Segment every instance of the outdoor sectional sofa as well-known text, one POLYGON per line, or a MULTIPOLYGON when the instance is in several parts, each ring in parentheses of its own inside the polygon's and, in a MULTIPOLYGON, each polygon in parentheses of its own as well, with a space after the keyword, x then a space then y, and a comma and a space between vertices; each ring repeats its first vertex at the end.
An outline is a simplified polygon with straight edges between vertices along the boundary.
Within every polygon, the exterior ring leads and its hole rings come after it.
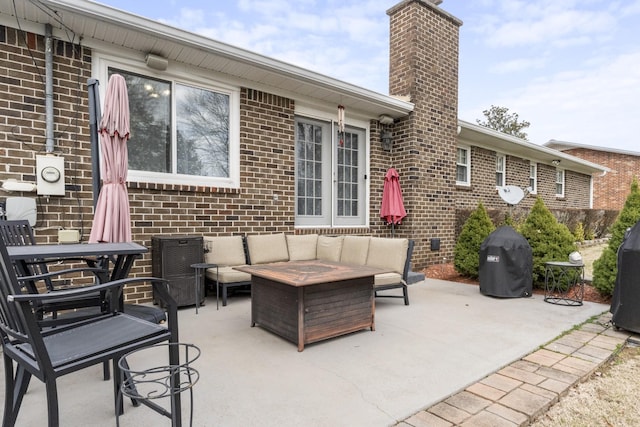
POLYGON ((328 236, 313 234, 304 235, 265 234, 242 236, 204 236, 205 262, 215 264, 219 267, 206 269, 205 277, 219 287, 223 307, 227 304, 228 289, 251 286, 251 275, 233 268, 238 266, 293 261, 312 260, 316 259, 351 264, 379 267, 393 272, 379 274, 375 276, 374 288, 376 297, 386 297, 403 298, 405 305, 409 305, 407 281, 409 273, 414 244, 413 240, 404 238, 386 238, 366 236, 328 236), (402 295, 379 293, 391 289, 402 289, 402 295))

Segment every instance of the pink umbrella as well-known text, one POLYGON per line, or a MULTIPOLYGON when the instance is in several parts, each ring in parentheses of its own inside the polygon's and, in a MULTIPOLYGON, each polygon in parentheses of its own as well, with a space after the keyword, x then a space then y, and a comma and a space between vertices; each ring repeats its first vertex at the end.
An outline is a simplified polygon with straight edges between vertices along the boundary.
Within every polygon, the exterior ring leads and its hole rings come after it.
POLYGON ((130 136, 130 118, 128 94, 125 79, 120 75, 114 74, 109 79, 107 88, 103 115, 99 127, 103 183, 96 206, 89 242, 131 242, 130 209, 126 184, 128 165, 127 140, 130 136))
POLYGON ((399 182, 399 174, 394 168, 390 168, 385 175, 385 181, 383 191, 382 202, 380 212, 380 217, 384 218, 387 223, 392 225, 392 236, 394 233, 395 224, 400 224, 402 220, 407 214, 404 206, 401 188, 399 182))

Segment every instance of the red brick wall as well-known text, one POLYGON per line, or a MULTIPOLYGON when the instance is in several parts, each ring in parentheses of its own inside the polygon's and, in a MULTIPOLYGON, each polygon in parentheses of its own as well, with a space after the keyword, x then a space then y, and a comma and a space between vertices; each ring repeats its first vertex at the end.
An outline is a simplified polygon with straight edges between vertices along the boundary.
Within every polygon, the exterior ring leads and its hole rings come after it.
POLYGON ((626 199, 630 192, 630 188, 633 178, 640 176, 640 155, 635 155, 618 153, 584 148, 574 148, 565 150, 564 152, 591 162, 608 167, 612 170, 604 175, 595 175, 593 180, 594 206, 595 209, 606 209, 621 210, 626 199))

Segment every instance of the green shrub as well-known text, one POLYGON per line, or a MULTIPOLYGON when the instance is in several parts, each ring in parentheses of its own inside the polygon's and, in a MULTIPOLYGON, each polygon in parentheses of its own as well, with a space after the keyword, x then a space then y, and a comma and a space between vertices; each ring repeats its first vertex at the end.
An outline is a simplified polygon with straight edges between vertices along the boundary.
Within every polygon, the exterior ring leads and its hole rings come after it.
POLYGON ((574 237, 566 226, 558 222, 554 215, 547 208, 541 198, 538 197, 524 223, 519 230, 522 235, 527 239, 532 249, 533 255, 533 285, 539 287, 544 287, 545 271, 545 262, 550 261, 568 261, 569 254, 577 249, 574 241, 574 237))
POLYGON ((573 232, 573 235, 575 239, 575 241, 579 242, 583 242, 585 239, 585 231, 582 222, 578 222, 573 232))
POLYGON ((474 278, 477 278, 479 274, 479 253, 481 244, 486 238, 495 228, 486 210, 481 201, 465 222, 463 226, 454 250, 454 266, 456 271, 463 275, 474 278))
POLYGON ((623 207, 611 228, 611 237, 607 246, 603 251, 600 257, 594 261, 593 268, 593 286, 603 295, 612 295, 617 274, 617 250, 623 240, 626 230, 640 220, 640 192, 637 179, 634 177, 631 186, 631 191, 627 198, 623 207))
POLYGON ((585 240, 594 240, 595 236, 594 235, 594 231, 591 229, 586 228, 584 232, 584 236, 585 240))

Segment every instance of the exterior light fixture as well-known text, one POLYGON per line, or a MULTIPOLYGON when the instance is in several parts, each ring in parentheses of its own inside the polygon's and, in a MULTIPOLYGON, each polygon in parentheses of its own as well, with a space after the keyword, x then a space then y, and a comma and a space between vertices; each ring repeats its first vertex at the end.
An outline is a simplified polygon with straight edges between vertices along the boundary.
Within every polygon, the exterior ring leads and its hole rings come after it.
POLYGON ((391 151, 393 143, 392 132, 387 128, 394 123, 394 118, 385 114, 379 115, 378 122, 382 125, 382 129, 380 135, 381 144, 384 151, 391 151))
POLYGON ((558 166, 559 165, 561 161, 557 159, 553 160, 552 159, 552 163, 554 166, 558 166))
POLYGON ((165 71, 168 66, 168 61, 166 58, 150 53, 148 53, 145 58, 145 62, 148 67, 160 71, 165 71))
POLYGON ((391 151, 393 143, 392 134, 391 132, 387 130, 383 130, 380 135, 381 143, 382 147, 384 151, 391 151))

